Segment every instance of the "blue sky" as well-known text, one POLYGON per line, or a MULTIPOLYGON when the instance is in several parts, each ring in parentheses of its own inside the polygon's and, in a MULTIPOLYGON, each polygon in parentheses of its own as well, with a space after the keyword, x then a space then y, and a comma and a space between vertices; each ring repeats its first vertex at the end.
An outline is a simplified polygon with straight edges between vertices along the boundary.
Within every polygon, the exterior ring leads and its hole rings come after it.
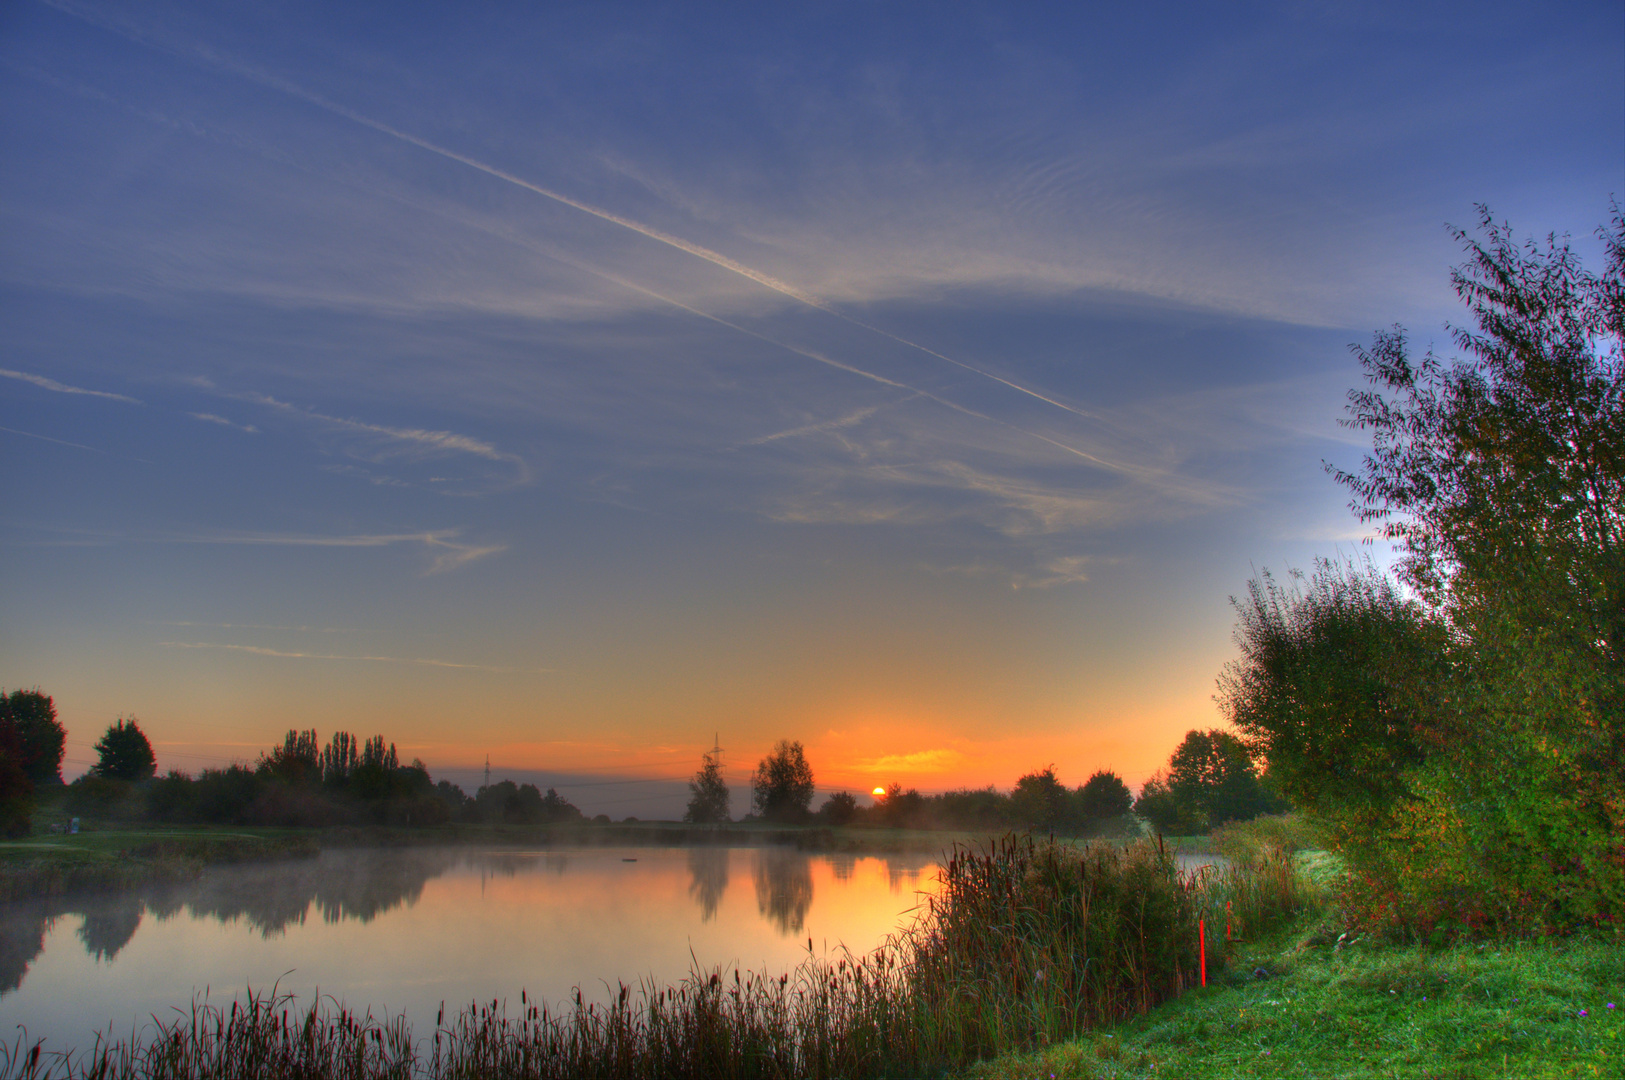
MULTIPOLYGON (((1359 371, 1346 347, 1395 321, 1447 349, 1453 225, 1472 226, 1478 201, 1525 233, 1566 232, 1595 263, 1595 229, 1625 186, 1625 16, 1616 5, 822 5, 803 11, 681 5, 117 5, 17 2, 0 11, 0 326, 0 547, 0 682, 53 692, 70 731, 70 774, 115 715, 139 715, 168 768, 248 759, 290 726, 384 732, 439 773, 467 781, 485 757, 512 774, 680 778, 719 735, 737 778, 777 737, 801 738, 824 786, 1004 784, 1050 762, 1073 784, 1101 766, 1142 781, 1188 728, 1216 724, 1212 680, 1230 653, 1228 600, 1255 570, 1358 549, 1360 531, 1320 462, 1357 463, 1362 444, 1335 422, 1359 371)), ((621 786, 612 813, 668 813, 671 788, 621 786)))

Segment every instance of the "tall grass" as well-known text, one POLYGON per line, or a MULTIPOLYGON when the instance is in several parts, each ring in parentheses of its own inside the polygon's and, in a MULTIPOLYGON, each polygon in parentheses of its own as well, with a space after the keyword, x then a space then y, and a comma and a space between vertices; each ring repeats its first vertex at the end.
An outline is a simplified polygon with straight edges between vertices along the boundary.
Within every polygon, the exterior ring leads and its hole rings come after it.
POLYGON ((101 1044, 76 1057, 43 1054, 22 1042, 0 1052, 0 1077, 334 1077, 717 1078, 722 1080, 933 1075, 1005 1051, 1035 1048, 1144 1011, 1193 985, 1199 976, 1198 920, 1208 921, 1208 971, 1221 969, 1227 954, 1225 934, 1216 931, 1228 914, 1234 938, 1294 912, 1307 898, 1287 859, 1183 873, 1161 844, 1067 846, 1014 836, 978 849, 955 849, 920 917, 871 954, 812 957, 787 974, 697 972, 676 985, 623 986, 608 1003, 575 999, 556 1012, 523 996, 517 1012, 496 1001, 438 1017, 432 1037, 415 1041, 403 1018, 379 1020, 320 1002, 303 1009, 276 992, 225 1008, 195 1001, 190 1014, 125 1041, 101 1044))

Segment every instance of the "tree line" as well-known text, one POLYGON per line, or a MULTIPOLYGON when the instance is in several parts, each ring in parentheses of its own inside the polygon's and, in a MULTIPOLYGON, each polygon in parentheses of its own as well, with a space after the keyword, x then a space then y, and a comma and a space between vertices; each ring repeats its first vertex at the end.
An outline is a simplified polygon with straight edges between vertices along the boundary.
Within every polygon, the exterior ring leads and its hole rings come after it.
MULTIPOLYGON (((1100 769, 1075 789, 1068 789, 1049 766, 1020 777, 1007 793, 993 786, 928 794, 894 784, 865 808, 851 792, 835 791, 814 811, 815 780, 801 742, 781 739, 758 764, 751 778, 752 808, 746 819, 779 823, 935 829, 982 829, 1037 828, 1091 834, 1132 831, 1131 811, 1171 833, 1197 833, 1227 822, 1285 809, 1284 801, 1269 792, 1250 755, 1235 737, 1223 732, 1191 732, 1171 759, 1169 769, 1148 783, 1138 801, 1116 772, 1100 769)), ((707 752, 691 781, 685 821, 716 824, 730 821, 730 792, 716 756, 707 752)))
MULTIPOLYGON (((298 826, 382 824, 416 826, 463 823, 543 824, 582 821, 581 811, 554 790, 504 780, 480 787, 472 796, 445 779, 435 783, 421 759, 402 764, 396 747, 379 735, 361 741, 348 732, 336 732, 324 745, 315 730, 290 730, 281 743, 260 754, 254 763, 202 769, 196 776, 177 769, 159 777, 152 745, 135 718, 118 718, 95 745, 98 758, 85 775, 65 786, 62 807, 71 814, 173 823, 298 826)), ((56 718, 53 698, 36 689, 0 695, 0 827, 10 836, 30 831, 38 786, 63 786, 61 771, 66 732, 56 718)))

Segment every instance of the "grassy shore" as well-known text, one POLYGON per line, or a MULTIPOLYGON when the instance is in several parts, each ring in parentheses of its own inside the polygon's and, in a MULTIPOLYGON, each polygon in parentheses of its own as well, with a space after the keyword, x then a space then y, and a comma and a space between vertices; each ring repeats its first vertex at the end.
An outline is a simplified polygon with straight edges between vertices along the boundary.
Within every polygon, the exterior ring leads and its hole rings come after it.
POLYGON ((1187 994, 1129 1022, 1031 1053, 1009 1054, 962 1070, 964 1080, 1254 1077, 1419 1078, 1614 1077, 1625 1075, 1625 945, 1616 940, 1581 938, 1466 944, 1440 949, 1360 940, 1340 945, 1326 932, 1300 923, 1282 934, 1244 948, 1216 984, 1187 994))

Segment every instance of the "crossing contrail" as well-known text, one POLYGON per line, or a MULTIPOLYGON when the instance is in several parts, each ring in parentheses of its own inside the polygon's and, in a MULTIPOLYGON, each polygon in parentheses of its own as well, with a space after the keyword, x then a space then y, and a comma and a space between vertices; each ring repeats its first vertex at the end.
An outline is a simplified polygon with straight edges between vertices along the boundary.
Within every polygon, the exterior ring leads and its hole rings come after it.
POLYGON ((320 109, 428 152, 703 260, 816 310, 1084 419, 1102 421, 1102 416, 1069 404, 987 370, 949 356, 921 344, 841 312, 827 300, 706 247, 533 182, 525 178, 376 119, 279 76, 214 51, 206 45, 194 44, 188 49, 157 41, 126 24, 89 12, 63 0, 41 0, 54 8, 137 42, 173 52, 189 52, 213 66, 295 98, 320 109))

